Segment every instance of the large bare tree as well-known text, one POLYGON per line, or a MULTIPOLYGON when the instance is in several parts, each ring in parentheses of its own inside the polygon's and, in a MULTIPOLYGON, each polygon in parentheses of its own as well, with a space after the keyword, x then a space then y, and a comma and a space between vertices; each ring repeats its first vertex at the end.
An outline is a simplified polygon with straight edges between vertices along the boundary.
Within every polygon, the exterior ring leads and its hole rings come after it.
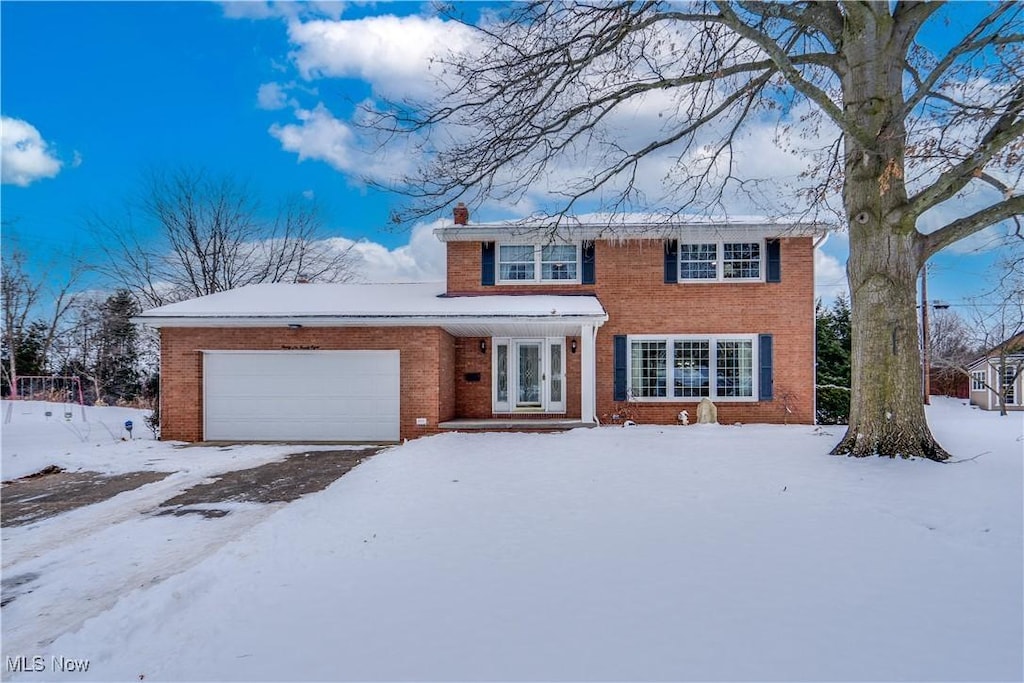
POLYGON ((639 178, 650 174, 649 161, 665 176, 665 197, 677 213, 727 209, 729 196, 757 189, 764 178, 745 177, 735 151, 744 134, 772 117, 786 138, 802 140, 810 159, 800 191, 811 211, 820 211, 831 199, 851 242, 847 268, 852 304, 852 398, 849 431, 833 451, 837 454, 948 458, 929 431, 921 402, 921 369, 915 309, 915 279, 929 257, 954 242, 1024 212, 1020 188, 1024 126, 1024 5, 1011 2, 961 5, 955 17, 940 2, 890 2, 539 2, 516 4, 496 15, 488 10, 476 24, 479 48, 435 62, 441 85, 436 101, 391 102, 374 109, 368 126, 417 145, 426 162, 393 186, 413 198, 399 219, 427 215, 455 201, 513 201, 541 187, 559 203, 549 214, 564 214, 584 206, 620 209, 644 204, 639 178), (637 130, 614 126, 654 102, 662 102, 656 121, 637 130), (950 206, 970 192, 963 211, 950 206))
POLYGON ((106 259, 101 269, 119 285, 131 290, 145 306, 157 306, 253 284, 305 280, 335 282, 350 280, 354 272, 349 252, 326 238, 318 209, 314 201, 300 198, 286 200, 268 214, 262 207, 257 194, 245 183, 229 176, 217 177, 198 169, 182 169, 171 172, 158 172, 147 175, 138 201, 129 202, 123 212, 114 216, 94 215, 89 219, 91 229, 100 235, 106 259))

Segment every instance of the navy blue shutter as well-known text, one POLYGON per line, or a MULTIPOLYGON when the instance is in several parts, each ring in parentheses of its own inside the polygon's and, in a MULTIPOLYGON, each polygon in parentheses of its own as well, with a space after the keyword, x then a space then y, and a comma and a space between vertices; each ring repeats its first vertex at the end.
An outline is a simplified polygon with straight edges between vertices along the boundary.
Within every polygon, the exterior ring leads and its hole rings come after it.
POLYGON ((773 397, 773 339, 771 334, 760 334, 758 339, 759 345, 759 400, 771 400, 773 397))
POLYGON ((485 242, 481 244, 481 285, 486 286, 493 286, 495 283, 495 244, 492 242, 485 242))
POLYGON ((781 264, 780 243, 779 239, 767 240, 766 246, 767 256, 767 264, 766 281, 770 283, 776 283, 781 282, 781 264))
POLYGON ((595 246, 594 242, 584 242, 582 246, 582 284, 586 284, 591 285, 596 283, 596 267, 595 246))
POLYGON ((625 401, 627 398, 627 339, 625 335, 614 335, 614 401, 625 401))
POLYGON ((678 282, 678 240, 667 240, 665 244, 664 279, 665 283, 674 283, 678 282))

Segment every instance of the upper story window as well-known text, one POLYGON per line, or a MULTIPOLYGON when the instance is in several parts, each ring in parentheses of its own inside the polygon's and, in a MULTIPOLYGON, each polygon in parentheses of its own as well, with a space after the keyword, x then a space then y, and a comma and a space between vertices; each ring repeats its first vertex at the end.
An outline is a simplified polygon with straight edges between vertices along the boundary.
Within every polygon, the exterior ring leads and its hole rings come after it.
POLYGON ((499 247, 499 260, 500 280, 507 281, 532 281, 536 279, 535 248, 530 245, 523 246, 519 245, 504 245, 499 247))
POLYGON ((679 281, 711 281, 738 280, 761 281, 763 277, 763 242, 733 242, 720 241, 700 243, 683 243, 679 245, 679 281))
POLYGON ((572 283, 579 282, 580 249, 578 245, 498 245, 498 274, 500 283, 543 282, 563 282, 572 283))

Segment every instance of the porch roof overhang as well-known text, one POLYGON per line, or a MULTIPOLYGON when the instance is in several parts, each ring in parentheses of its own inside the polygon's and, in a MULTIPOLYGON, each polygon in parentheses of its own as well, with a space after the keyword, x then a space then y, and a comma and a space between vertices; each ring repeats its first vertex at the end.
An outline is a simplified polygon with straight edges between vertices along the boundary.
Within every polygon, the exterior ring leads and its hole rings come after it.
POLYGON ((244 328, 286 327, 294 328, 357 327, 440 327, 454 336, 465 337, 490 336, 561 336, 579 334, 583 326, 599 327, 608 320, 607 314, 596 315, 557 315, 535 316, 512 315, 468 316, 247 316, 213 316, 191 317, 187 316, 137 317, 132 320, 154 328, 184 327, 189 328, 215 328, 219 327, 244 328))
POLYGON ((318 327, 439 327, 456 336, 558 336, 579 334, 584 326, 600 326, 609 318, 597 298, 591 295, 500 295, 445 297, 443 283, 372 285, 335 284, 296 284, 278 283, 240 288, 149 310, 135 317, 132 321, 155 328, 172 327, 318 327))

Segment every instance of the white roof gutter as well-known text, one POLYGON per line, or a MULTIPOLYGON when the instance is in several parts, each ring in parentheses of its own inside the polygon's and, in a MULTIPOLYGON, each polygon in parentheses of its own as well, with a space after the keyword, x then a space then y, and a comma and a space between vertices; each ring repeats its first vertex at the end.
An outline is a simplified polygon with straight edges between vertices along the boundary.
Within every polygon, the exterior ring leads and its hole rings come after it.
POLYGON ((451 225, 436 228, 433 233, 441 242, 475 241, 496 241, 522 239, 545 239, 557 241, 602 240, 686 239, 817 237, 828 233, 827 225, 816 223, 742 223, 709 222, 690 224, 643 224, 639 223, 607 224, 566 224, 551 226, 511 223, 505 224, 451 225))

